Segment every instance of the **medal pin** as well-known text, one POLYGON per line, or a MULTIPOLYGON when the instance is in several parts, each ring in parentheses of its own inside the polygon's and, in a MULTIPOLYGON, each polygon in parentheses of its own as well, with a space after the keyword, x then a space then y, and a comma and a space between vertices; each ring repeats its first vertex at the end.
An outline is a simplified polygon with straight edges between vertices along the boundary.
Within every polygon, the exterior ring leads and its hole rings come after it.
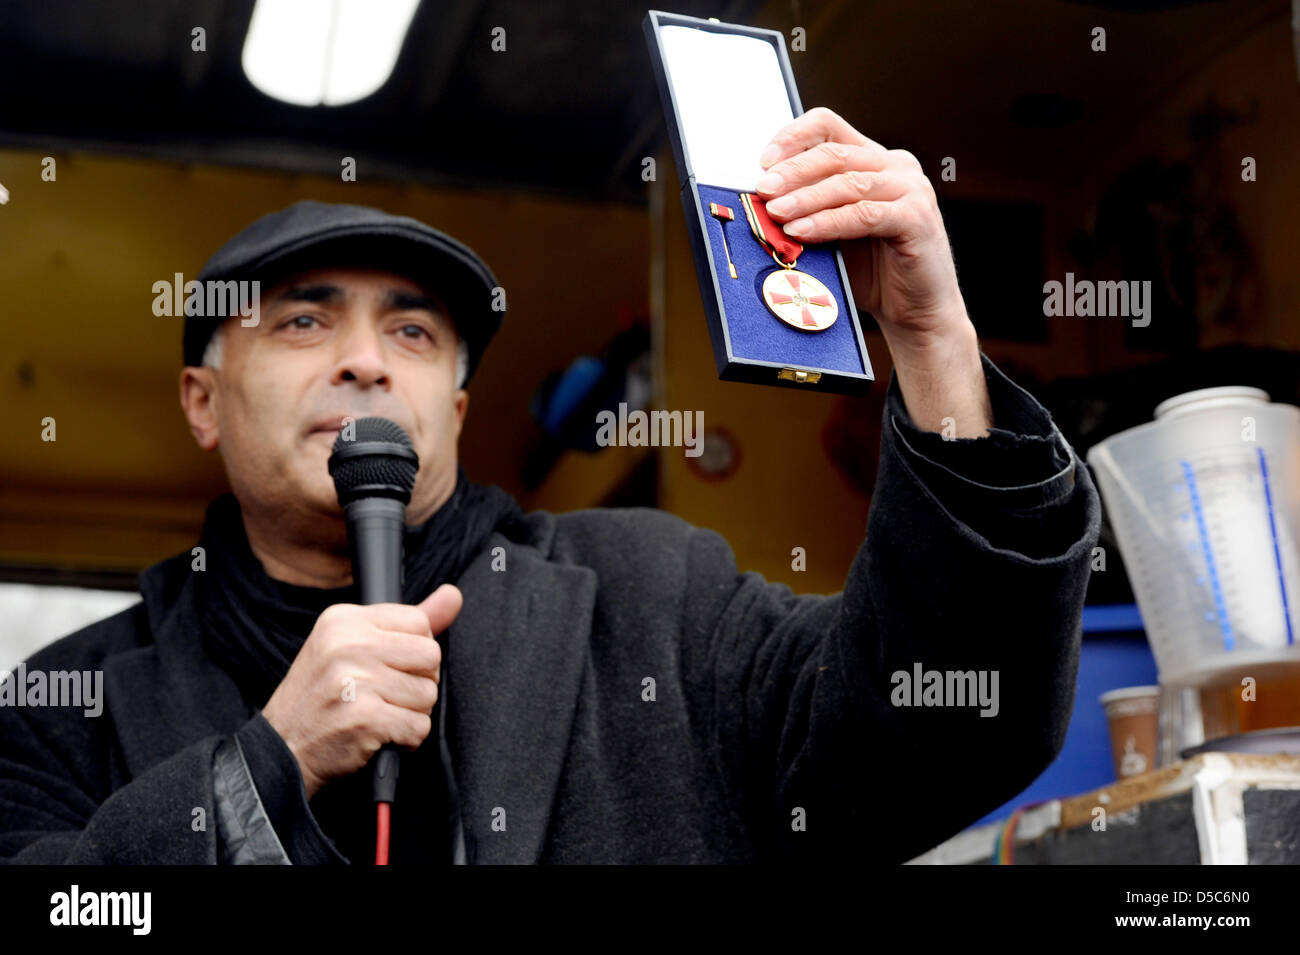
POLYGON ((710 201, 710 209, 711 215, 719 220, 722 233, 722 240, 728 263, 730 278, 738 279, 737 271, 731 259, 725 233, 725 221, 734 221, 734 211, 729 207, 710 201))

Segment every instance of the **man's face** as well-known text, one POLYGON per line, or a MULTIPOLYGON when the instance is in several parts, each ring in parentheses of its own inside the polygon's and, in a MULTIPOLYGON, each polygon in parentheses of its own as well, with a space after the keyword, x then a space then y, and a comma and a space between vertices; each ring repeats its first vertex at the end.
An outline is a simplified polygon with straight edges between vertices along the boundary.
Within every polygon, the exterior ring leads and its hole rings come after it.
POLYGON ((408 513, 409 524, 425 521, 454 488, 458 438, 468 402, 467 392, 456 387, 457 336, 445 306, 427 289, 404 277, 376 270, 328 268, 302 273, 262 292, 259 325, 244 328, 235 317, 224 323, 220 371, 201 370, 210 382, 210 406, 183 398, 199 446, 221 449, 232 488, 243 505, 292 520, 342 516, 327 463, 343 419, 379 415, 400 424, 409 435, 421 462, 408 513))

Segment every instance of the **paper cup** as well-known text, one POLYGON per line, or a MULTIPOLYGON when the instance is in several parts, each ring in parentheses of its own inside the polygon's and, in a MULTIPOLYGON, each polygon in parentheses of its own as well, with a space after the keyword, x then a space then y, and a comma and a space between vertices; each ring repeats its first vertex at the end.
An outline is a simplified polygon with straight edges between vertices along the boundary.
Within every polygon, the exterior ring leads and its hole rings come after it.
POLYGON ((1160 688, 1156 686, 1139 686, 1113 690, 1101 695, 1100 701, 1105 710, 1109 726, 1116 777, 1122 779, 1142 774, 1155 768, 1157 751, 1159 700, 1160 688))

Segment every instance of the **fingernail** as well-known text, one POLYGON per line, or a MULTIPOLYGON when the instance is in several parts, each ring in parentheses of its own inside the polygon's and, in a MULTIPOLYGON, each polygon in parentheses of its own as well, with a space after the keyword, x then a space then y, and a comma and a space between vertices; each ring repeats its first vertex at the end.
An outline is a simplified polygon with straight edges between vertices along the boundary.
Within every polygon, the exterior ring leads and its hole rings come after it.
POLYGON ((769 145, 763 150, 759 160, 761 167, 766 168, 776 162, 780 155, 780 147, 774 143, 769 145))
POLYGON ((781 187, 783 183, 783 179, 781 175, 774 172, 770 172, 761 178, 757 183, 756 188, 759 193, 770 194, 776 193, 781 187))
POLYGON ((795 236, 801 236, 811 231, 812 227, 812 219, 804 217, 793 221, 784 226, 784 231, 788 234, 795 236))
POLYGON ((773 199, 765 204, 767 211, 775 215, 786 215, 793 211, 794 205, 794 199, 790 196, 786 195, 773 199))

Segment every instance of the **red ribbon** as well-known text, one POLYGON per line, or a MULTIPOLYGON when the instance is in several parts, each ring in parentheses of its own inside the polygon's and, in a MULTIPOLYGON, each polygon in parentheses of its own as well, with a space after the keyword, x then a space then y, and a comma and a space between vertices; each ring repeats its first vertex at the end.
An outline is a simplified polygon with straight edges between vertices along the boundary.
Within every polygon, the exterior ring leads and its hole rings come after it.
POLYGON ((776 253, 781 262, 792 265, 797 261, 804 248, 802 244, 786 234, 779 223, 772 219, 765 206, 765 201, 755 194, 745 194, 741 193, 742 202, 746 207, 752 230, 763 245, 776 253))

